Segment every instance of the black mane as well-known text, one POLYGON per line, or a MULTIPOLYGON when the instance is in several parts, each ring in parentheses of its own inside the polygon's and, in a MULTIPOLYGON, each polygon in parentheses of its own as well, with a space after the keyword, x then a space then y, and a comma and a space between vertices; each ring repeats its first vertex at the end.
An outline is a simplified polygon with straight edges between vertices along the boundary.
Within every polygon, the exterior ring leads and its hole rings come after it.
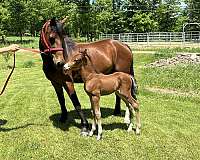
POLYGON ((67 35, 65 35, 64 40, 64 42, 66 46, 66 50, 67 54, 71 54, 75 48, 75 44, 76 45, 74 41, 70 39, 67 35))

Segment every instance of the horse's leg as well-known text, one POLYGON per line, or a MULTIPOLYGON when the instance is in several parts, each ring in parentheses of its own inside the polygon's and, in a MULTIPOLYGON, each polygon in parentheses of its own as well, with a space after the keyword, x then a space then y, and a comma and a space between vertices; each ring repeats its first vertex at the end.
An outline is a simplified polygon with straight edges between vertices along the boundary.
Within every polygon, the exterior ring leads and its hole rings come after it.
POLYGON ((132 111, 133 115, 135 110, 136 122, 136 134, 140 134, 141 123, 140 116, 139 107, 139 103, 131 96, 129 97, 128 98, 128 102, 132 105, 130 106, 129 104, 130 108, 130 110, 132 111))
POLYGON ((116 101, 115 106, 114 115, 121 115, 121 107, 120 106, 121 102, 121 98, 116 94, 116 101))
MULTIPOLYGON (((124 122, 125 123, 128 125, 131 123, 130 118, 131 115, 130 114, 129 107, 127 106, 126 109, 125 115, 124 122)), ((126 105, 129 105, 127 104, 126 105)))
POLYGON ((64 87, 68 94, 73 104, 73 105, 75 108, 81 120, 81 124, 82 128, 81 131, 81 135, 85 136, 88 135, 88 129, 89 127, 87 119, 86 119, 84 114, 82 110, 81 109, 81 105, 79 101, 76 93, 75 90, 74 86, 72 82, 66 82, 64 85, 64 87))
POLYGON ((54 82, 51 82, 56 92, 59 103, 61 107, 61 110, 62 114, 61 112, 60 122, 65 122, 67 119, 67 110, 65 106, 65 100, 63 90, 62 85, 59 84, 54 82))
POLYGON ((102 136, 102 128, 101 119, 101 115, 99 103, 100 99, 100 95, 96 95, 98 96, 92 96, 93 108, 95 116, 96 122, 97 122, 98 130, 97 140, 100 140, 102 136))
POLYGON ((89 136, 93 136, 93 134, 96 129, 96 119, 94 109, 94 104, 92 100, 92 96, 90 96, 91 108, 93 110, 91 110, 93 118, 92 127, 91 132, 90 130, 89 136))
POLYGON ((126 104, 127 108, 129 108, 129 112, 131 112, 132 114, 132 115, 130 114, 129 115, 130 121, 128 129, 128 133, 130 131, 132 131, 132 126, 133 126, 131 118, 132 118, 132 116, 134 113, 136 116, 136 134, 140 134, 141 123, 140 119, 139 104, 136 99, 132 97, 137 97, 134 95, 132 96, 130 92, 125 92, 122 90, 121 90, 119 95, 126 104))

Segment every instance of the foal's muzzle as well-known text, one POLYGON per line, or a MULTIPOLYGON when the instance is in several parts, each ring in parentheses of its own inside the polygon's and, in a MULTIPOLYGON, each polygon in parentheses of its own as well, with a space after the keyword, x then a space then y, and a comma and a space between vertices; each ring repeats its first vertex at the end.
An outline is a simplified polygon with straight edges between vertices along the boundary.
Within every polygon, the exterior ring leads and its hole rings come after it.
POLYGON ((70 69, 70 67, 68 63, 66 63, 63 67, 64 71, 66 71, 70 69))

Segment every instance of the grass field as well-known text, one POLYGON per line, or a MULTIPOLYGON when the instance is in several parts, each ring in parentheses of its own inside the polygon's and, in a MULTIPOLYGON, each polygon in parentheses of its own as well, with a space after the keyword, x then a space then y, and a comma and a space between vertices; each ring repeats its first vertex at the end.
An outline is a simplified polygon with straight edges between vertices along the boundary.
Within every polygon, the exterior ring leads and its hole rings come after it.
MULTIPOLYGON (((138 97, 141 107, 142 129, 141 135, 137 136, 133 133, 127 133, 126 126, 123 122, 123 118, 125 110, 125 104, 122 105, 122 116, 112 116, 114 105, 114 95, 102 97, 101 101, 101 105, 103 129, 103 139, 100 141, 96 141, 96 137, 84 137, 80 136, 80 121, 69 99, 66 94, 66 103, 69 113, 69 120, 64 124, 60 124, 58 121, 60 114, 60 108, 54 90, 50 83, 45 77, 41 68, 41 60, 39 55, 21 53, 17 53, 17 67, 4 94, 0 99, 0 159, 11 160, 15 159, 26 160, 30 159, 39 160, 63 159, 72 160, 80 159, 103 160, 111 159, 115 160, 152 159, 186 159, 200 159, 200 101, 198 96, 185 96, 156 92, 150 92, 147 87, 176 90, 180 92, 193 92, 198 93, 200 87, 199 78, 199 66, 182 66, 163 69, 155 68, 145 68, 144 65, 162 57, 172 56, 175 52, 159 51, 155 54, 135 53, 135 62, 136 76, 139 86, 139 93, 138 97), (24 66, 23 63, 32 60, 34 65, 28 67, 24 66)), ((75 84, 76 90, 84 111, 90 124, 92 123, 89 100, 83 90, 83 84, 75 84)), ((0 69, 0 85, 2 85, 9 70, 0 69)), ((4 57, 0 56, 1 61, 4 57)))

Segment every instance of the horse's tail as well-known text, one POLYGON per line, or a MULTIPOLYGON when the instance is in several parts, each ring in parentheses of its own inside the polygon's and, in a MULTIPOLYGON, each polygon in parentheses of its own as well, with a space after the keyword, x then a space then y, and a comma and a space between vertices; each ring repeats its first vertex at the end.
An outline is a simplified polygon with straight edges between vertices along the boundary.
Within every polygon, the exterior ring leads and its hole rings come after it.
MULTIPOLYGON (((133 54, 131 49, 129 45, 125 44, 124 44, 130 51, 132 55, 131 64, 130 69, 130 73, 132 80, 132 82, 135 82, 131 84, 134 84, 135 88, 135 94, 138 94, 138 87, 137 82, 135 78, 135 76, 133 64, 133 54)), ((133 85, 132 86, 133 88, 133 85)))
POLYGON ((138 87, 134 77, 132 76, 130 76, 131 78, 132 83, 131 88, 131 94, 134 99, 137 100, 136 94, 138 93, 138 87))
POLYGON ((130 72, 130 76, 131 74, 134 78, 134 74, 133 61, 133 54, 131 49, 130 46, 124 43, 122 43, 123 45, 127 47, 130 51, 130 52, 132 55, 131 61, 130 72))

